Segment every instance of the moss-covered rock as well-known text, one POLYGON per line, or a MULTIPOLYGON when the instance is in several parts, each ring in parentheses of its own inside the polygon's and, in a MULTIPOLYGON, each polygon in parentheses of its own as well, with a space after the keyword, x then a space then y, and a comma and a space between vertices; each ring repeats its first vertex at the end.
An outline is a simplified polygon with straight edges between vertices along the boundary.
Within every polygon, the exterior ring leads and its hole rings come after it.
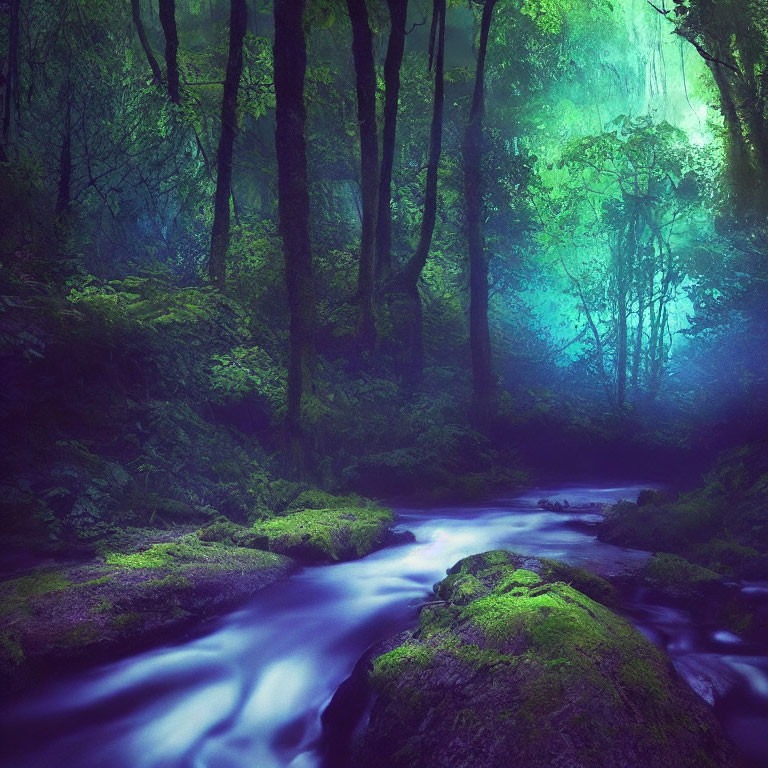
POLYGON ((0 614, 4 623, 0 639, 0 687, 9 692, 33 682, 40 674, 49 674, 79 659, 109 658, 144 646, 233 605, 288 573, 293 563, 283 555, 204 540, 192 532, 172 541, 159 541, 134 552, 108 552, 97 561, 53 568, 38 568, 18 578, 0 582, 0 614))
POLYGON ((251 529, 255 536, 264 537, 268 551, 281 553, 307 561, 344 560, 362 557, 386 543, 389 529, 394 519, 393 513, 389 510, 374 504, 361 504, 356 505, 336 505, 332 507, 297 509, 286 514, 255 523, 251 529))
MULTIPOLYGON (((559 578, 568 566, 496 550, 461 560, 435 588, 443 603, 422 609, 418 630, 379 646, 358 664, 357 675, 338 692, 326 715, 329 751, 335 763, 370 768, 459 768, 539 768, 561 766, 572 768, 701 768, 739 764, 708 709, 674 675, 667 660, 629 624, 601 604, 559 578), (354 720, 353 712, 370 714, 354 733, 348 724, 354 720)), ((601 582, 582 581, 603 593, 601 582)))
POLYGON ((687 594, 697 591, 721 580, 720 574, 691 562, 677 555, 666 553, 656 553, 640 572, 646 583, 670 593, 687 594))

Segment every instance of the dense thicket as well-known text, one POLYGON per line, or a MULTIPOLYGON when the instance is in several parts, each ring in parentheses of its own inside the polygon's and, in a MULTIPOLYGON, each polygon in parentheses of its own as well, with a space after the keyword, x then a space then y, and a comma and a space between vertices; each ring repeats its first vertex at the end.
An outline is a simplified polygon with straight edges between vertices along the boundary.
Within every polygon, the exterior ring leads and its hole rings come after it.
POLYGON ((129 3, 16 1, 1 5, 3 78, 0 156, 0 353, 4 439, 3 495, 9 528, 20 535, 88 537, 114 525, 195 519, 222 513, 245 520, 281 493, 283 478, 391 496, 419 492, 468 497, 520 479, 520 469, 645 466, 702 467, 719 449, 752 439, 767 427, 768 233, 765 218, 766 89, 765 12, 755 3, 680 2, 670 11, 650 4, 491 0, 477 3, 280 0, 274 4, 189 0, 129 3))

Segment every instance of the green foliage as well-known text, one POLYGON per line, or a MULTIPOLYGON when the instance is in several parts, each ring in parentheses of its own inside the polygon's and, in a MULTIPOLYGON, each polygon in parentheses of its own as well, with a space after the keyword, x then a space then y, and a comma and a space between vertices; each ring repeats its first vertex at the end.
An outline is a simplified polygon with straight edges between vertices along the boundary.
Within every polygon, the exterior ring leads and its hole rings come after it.
MULTIPOLYGON (((643 494, 643 506, 624 501, 614 506, 607 516, 600 533, 601 538, 628 546, 656 550, 662 542, 664 548, 720 573, 728 575, 756 575, 768 572, 768 546, 764 478, 766 456, 763 444, 753 444, 723 454, 705 478, 707 484, 672 501, 663 495, 653 497, 643 494)), ((684 573, 685 561, 672 555, 660 555, 651 563, 660 570, 658 578, 664 581, 661 569, 679 567, 681 580, 689 580, 684 573)), ((691 565, 691 579, 697 573, 702 575, 698 565, 691 565)))

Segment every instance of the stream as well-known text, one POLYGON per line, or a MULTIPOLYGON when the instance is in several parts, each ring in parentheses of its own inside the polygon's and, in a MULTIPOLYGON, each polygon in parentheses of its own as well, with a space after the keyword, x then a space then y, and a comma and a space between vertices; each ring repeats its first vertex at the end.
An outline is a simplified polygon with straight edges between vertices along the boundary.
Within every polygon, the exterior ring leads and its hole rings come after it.
MULTIPOLYGON (((464 556, 500 547, 578 564, 604 574, 615 574, 648 558, 648 553, 620 548, 597 541, 590 526, 600 518, 597 510, 544 511, 536 506, 538 498, 566 499, 573 505, 635 497, 642 486, 604 487, 571 486, 536 490, 483 505, 397 510, 399 528, 413 531, 417 541, 380 550, 359 561, 307 568, 259 593, 244 607, 209 623, 205 634, 87 670, 34 690, 0 715, 0 765, 15 768, 315 768, 320 764, 314 748, 320 733, 320 714, 363 651, 375 641, 416 624, 418 608, 451 565, 464 556)), ((768 766, 768 649, 752 647, 728 631, 698 628, 685 611, 670 605, 654 604, 643 591, 627 607, 627 614, 648 638, 668 653, 678 671, 715 710, 727 730, 757 766, 768 766)), ((768 584, 735 585, 756 600, 768 598, 768 584)))

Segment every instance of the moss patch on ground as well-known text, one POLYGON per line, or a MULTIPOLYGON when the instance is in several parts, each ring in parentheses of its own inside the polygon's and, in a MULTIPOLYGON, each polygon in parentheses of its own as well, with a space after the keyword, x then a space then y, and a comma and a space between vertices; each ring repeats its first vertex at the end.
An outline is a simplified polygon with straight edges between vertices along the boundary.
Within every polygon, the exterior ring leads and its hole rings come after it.
POLYGON ((601 603, 575 588, 581 582, 596 595, 612 597, 610 585, 580 569, 500 550, 467 558, 456 564, 434 590, 443 603, 422 609, 418 628, 392 650, 373 659, 367 674, 373 702, 369 721, 352 741, 352 766, 446 768, 474 765, 496 768, 518 765, 535 768, 565 765, 587 768, 669 768, 697 768, 733 766, 739 764, 708 709, 674 676, 666 659, 639 632, 601 603))

